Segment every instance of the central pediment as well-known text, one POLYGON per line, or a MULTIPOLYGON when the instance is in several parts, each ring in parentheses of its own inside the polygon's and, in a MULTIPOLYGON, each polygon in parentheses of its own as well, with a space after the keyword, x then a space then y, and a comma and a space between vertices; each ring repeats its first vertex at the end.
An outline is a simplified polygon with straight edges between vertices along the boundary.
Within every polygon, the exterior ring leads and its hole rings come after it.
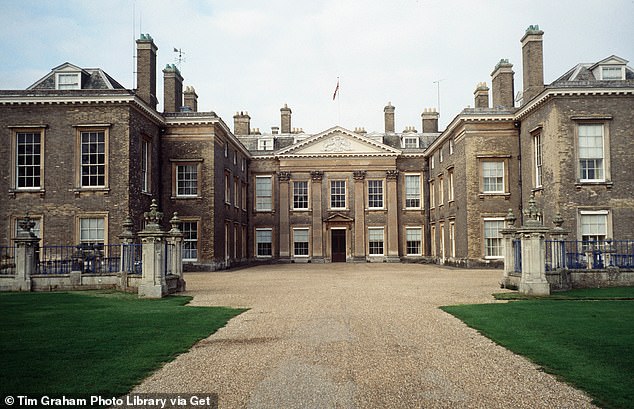
POLYGON ((299 157, 334 156, 395 156, 400 155, 401 151, 340 127, 333 127, 321 133, 303 140, 279 151, 277 157, 299 157))

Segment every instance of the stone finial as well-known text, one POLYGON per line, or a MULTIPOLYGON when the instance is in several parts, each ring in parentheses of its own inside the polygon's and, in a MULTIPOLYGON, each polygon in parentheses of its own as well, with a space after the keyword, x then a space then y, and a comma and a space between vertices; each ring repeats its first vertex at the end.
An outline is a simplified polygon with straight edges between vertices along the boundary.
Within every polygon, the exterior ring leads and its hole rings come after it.
POLYGON ((158 211, 158 204, 156 203, 156 199, 152 199, 152 202, 150 206, 150 211, 144 213, 144 218, 146 222, 146 229, 151 230, 158 230, 163 219, 163 213, 158 211))
POLYGON ((524 223, 525 227, 539 227, 544 226, 540 220, 542 213, 538 208, 535 200, 534 193, 532 193, 529 200, 527 209, 525 209, 523 213, 526 219, 524 223))
POLYGON ((507 227, 513 227, 516 221, 516 218, 511 207, 510 209, 509 207, 507 215, 505 216, 505 220, 507 224, 507 227))
POLYGON ((170 222, 171 228, 170 233, 179 233, 181 232, 179 227, 182 221, 178 216, 178 212, 174 212, 172 218, 171 217, 170 222))
POLYGON ((561 215, 558 211, 552 221, 555 226, 556 229, 562 229, 562 226, 564 222, 564 220, 561 215))

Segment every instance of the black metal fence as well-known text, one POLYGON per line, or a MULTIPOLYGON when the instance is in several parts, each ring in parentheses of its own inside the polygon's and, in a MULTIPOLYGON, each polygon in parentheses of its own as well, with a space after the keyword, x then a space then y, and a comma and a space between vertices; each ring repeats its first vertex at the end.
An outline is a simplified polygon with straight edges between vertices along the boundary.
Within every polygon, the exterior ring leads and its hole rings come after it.
POLYGON ((561 268, 572 269, 603 269, 609 267, 630 268, 634 268, 634 240, 615 240, 581 241, 546 240, 546 267, 547 271, 561 268))
POLYGON ((15 275, 16 273, 15 246, 0 246, 0 275, 15 275))
POLYGON ((109 245, 97 244, 81 244, 76 246, 44 246, 39 249, 39 261, 37 267, 36 274, 67 274, 73 271, 79 271, 88 274, 105 274, 125 271, 131 274, 141 274, 142 263, 141 256, 141 244, 113 244, 109 245), (122 261, 122 252, 124 256, 122 261))

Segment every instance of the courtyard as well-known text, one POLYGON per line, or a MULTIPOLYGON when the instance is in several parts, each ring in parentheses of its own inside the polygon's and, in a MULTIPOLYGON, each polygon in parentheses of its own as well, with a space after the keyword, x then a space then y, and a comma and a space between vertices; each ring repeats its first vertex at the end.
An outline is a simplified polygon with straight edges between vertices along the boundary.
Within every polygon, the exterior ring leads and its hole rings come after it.
POLYGON ((133 392, 218 393, 220 408, 448 408, 509 408, 593 407, 589 397, 540 370, 537 366, 499 346, 437 307, 444 305, 495 302, 491 294, 499 291, 500 270, 465 270, 415 264, 286 264, 210 273, 186 273, 187 294, 194 297, 191 305, 246 307, 247 311, 145 380, 133 392))

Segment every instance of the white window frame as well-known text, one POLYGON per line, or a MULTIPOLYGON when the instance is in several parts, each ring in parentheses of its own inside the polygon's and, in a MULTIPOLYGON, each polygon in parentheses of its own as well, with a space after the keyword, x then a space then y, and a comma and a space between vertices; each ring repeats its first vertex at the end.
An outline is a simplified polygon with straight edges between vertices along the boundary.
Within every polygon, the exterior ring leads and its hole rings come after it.
POLYGON ((335 180, 331 180, 329 185, 329 204, 331 210, 342 210, 347 209, 347 203, 348 205, 347 196, 347 180, 341 179, 337 179, 335 180), (340 204, 340 200, 338 198, 336 203, 334 203, 335 198, 332 196, 336 196, 338 197, 343 196, 343 206, 333 206, 333 204, 340 204), (344 190, 341 192, 339 191, 333 194, 333 189, 344 190), (339 186, 334 186, 335 183, 339 186), (339 184, 343 183, 343 185, 339 184))
POLYGON ((190 162, 175 163, 175 197, 179 198, 198 197, 200 187, 199 182, 199 164, 190 162), (189 179, 181 178, 181 176, 192 176, 191 167, 194 171, 195 179, 189 179), (189 182, 194 184, 194 186, 184 186, 183 184, 189 182), (181 188, 187 191, 188 192, 180 193, 181 188), (179 168, 182 168, 183 172, 179 172, 179 168), (193 188, 194 193, 190 193, 193 188))
POLYGON ((612 233, 611 212, 606 209, 602 209, 598 210, 578 210, 578 236, 580 241, 584 242, 595 241, 593 240, 584 240, 584 236, 595 236, 593 237, 604 236, 598 240, 604 240, 612 237, 612 233), (596 217, 599 216, 605 219, 605 224, 604 222, 605 229, 604 234, 584 234, 584 218, 596 217))
POLYGON ((97 216, 82 215, 78 217, 79 243, 102 244, 106 244, 107 240, 107 222, 105 217, 97 216))
POLYGON ((272 228, 255 228, 255 254, 257 258, 271 258, 273 254, 273 239, 272 228), (269 243, 270 254, 260 254, 260 243, 265 244, 269 243), (268 235, 268 241, 261 241, 264 235, 268 235))
POLYGON ((421 185, 422 187, 421 179, 421 175, 417 173, 418 174, 405 174, 404 179, 405 189, 404 187, 405 195, 405 208, 408 209, 417 209, 417 210, 422 208, 421 185), (417 186, 412 186, 408 184, 408 180, 417 180, 417 186), (412 206, 417 201, 418 205, 412 206), (416 192, 412 191, 416 188, 416 192))
POLYGON ((79 129, 78 134, 78 160, 79 186, 86 189, 103 188, 108 187, 108 157, 109 141, 107 129, 79 129), (85 155, 83 151, 84 145, 91 146, 96 143, 103 146, 103 152, 90 152, 88 155, 88 163, 84 163, 85 155), (84 185, 84 175, 89 178, 103 176, 103 184, 91 184, 90 182, 84 185), (90 140, 92 133, 96 135, 101 134, 103 139, 97 142, 90 140), (92 173, 95 168, 99 169, 101 166, 102 172, 92 173), (102 161, 92 162, 94 158, 102 157, 102 161), (88 136, 89 140, 84 143, 84 136, 88 136), (86 176, 83 172, 87 170, 86 176))
POLYGON ((537 133, 533 136, 533 148, 534 160, 533 164, 534 168, 535 188, 542 188, 543 178, 543 141, 541 132, 537 133))
POLYGON ((625 67, 623 66, 616 66, 606 65, 600 67, 601 76, 601 80, 611 81, 620 80, 624 80, 625 78, 625 67), (607 71, 612 71, 614 72, 619 71, 619 73, 618 77, 616 76, 608 76, 606 79, 605 72, 607 71))
POLYGON ((452 137, 450 140, 449 138, 449 153, 451 156, 454 152, 454 141, 452 137))
MULTIPOLYGON (((292 210, 308 210, 310 205, 310 183, 306 180, 297 180, 292 182, 293 183, 292 188, 292 210), (300 197, 298 196, 305 197, 305 206, 301 207, 296 205, 300 202, 296 201, 296 197, 300 197), (298 192, 298 184, 305 185, 305 192, 298 192)), ((304 190, 303 186, 301 189, 304 190)), ((303 199, 301 202, 304 203, 303 199)))
POLYGON ((482 180, 482 193, 489 194, 502 194, 506 192, 505 184, 506 180, 505 169, 505 165, 504 161, 500 160, 484 160, 481 162, 482 180), (501 181, 495 181, 492 189, 490 184, 487 183, 487 179, 500 179, 501 177, 501 181), (496 165, 495 169, 487 169, 487 165, 496 165), (490 175, 489 172, 495 170, 495 175, 490 175))
POLYGON ((274 143, 274 139, 272 138, 259 138, 258 141, 258 150, 264 151, 268 151, 273 150, 274 143))
POLYGON ((420 227, 405 227, 405 251, 407 256, 422 256, 423 239, 422 228, 420 227), (418 252, 411 252, 409 243, 418 241, 418 252), (415 232, 417 232, 417 237, 414 236, 415 232), (412 233, 412 235, 409 234, 412 233))
POLYGON ((141 189, 142 193, 150 193, 150 184, 151 154, 151 142, 145 138, 141 138, 141 189))
POLYGON ((444 204, 444 178, 443 176, 439 176, 438 180, 439 184, 438 193, 438 202, 439 206, 443 206, 444 204))
POLYGON ((297 258, 306 258, 310 256, 310 229, 307 227, 300 228, 293 228, 293 256, 297 258), (305 243, 306 248, 298 248, 297 245, 305 243), (297 240, 301 238, 306 240, 299 241, 297 240), (301 249, 303 251, 297 251, 301 249), (305 249, 305 255, 303 253, 305 249))
POLYGON ((81 90, 81 72, 60 72, 55 74, 55 85, 57 90, 81 90), (62 82, 62 78, 73 78, 76 80, 72 82, 62 82))
POLYGON ((581 123, 577 125, 577 135, 578 158, 577 164, 578 168, 578 175, 580 182, 605 182, 607 174, 606 157, 606 131, 604 123, 581 123), (601 137, 601 156, 591 156, 591 154, 585 153, 587 150, 596 149, 599 147, 597 146, 592 147, 588 146, 582 146, 582 138, 599 137, 598 135, 582 135, 583 131, 590 128, 601 128, 601 137), (588 167, 582 165, 582 161, 590 161, 592 160, 600 160, 601 166, 593 169, 599 169, 601 174, 592 178, 584 177, 584 170, 590 169, 588 167))
POLYGON ((454 172, 453 168, 452 168, 448 170, 448 201, 450 202, 454 201, 454 172))
POLYGON ((180 228, 183 235, 183 241, 182 260, 188 262, 194 262, 198 261, 199 245, 199 224, 198 220, 192 220, 182 219, 180 228), (194 226, 195 230, 185 227, 185 222, 189 226, 194 226), (192 255, 193 250, 195 257, 187 257, 188 255, 192 255), (195 237, 192 237, 192 232, 195 233, 195 237), (194 247, 191 247, 192 243, 194 244, 194 247))
POLYGON ((455 250, 455 221, 450 221, 449 224, 449 234, 450 248, 450 252, 449 257, 454 258, 456 253, 455 250))
POLYGON ((255 211, 260 212, 272 211, 273 203, 273 177, 270 175, 259 175, 255 177, 255 211), (264 186, 268 186, 268 191, 263 191, 264 186), (265 182, 268 180, 268 183, 265 182))
POLYGON ((502 237, 499 233, 500 230, 504 229, 504 225, 505 221, 504 217, 484 217, 483 220, 483 233, 482 235, 483 239, 484 259, 503 259, 503 241, 502 237), (499 228, 497 237, 487 237, 487 223, 493 223, 495 222, 499 228), (497 245, 490 246, 488 240, 496 240, 497 245), (489 254, 490 250, 494 249, 498 249, 498 254, 489 254))
POLYGON ((385 227, 368 227, 368 254, 370 257, 381 256, 385 255, 385 227), (373 247, 373 243, 380 243, 381 248, 381 252, 372 252, 378 250, 373 247), (378 240, 378 232, 380 232, 380 240, 378 240), (377 236, 374 235, 377 234, 377 236))
POLYGON ((430 200, 429 198, 430 203, 430 207, 431 209, 435 208, 436 205, 435 200, 435 190, 434 181, 430 181, 428 184, 429 190, 429 194, 430 200))
POLYGON ((40 129, 27 129, 23 130, 17 130, 13 133, 14 143, 14 149, 13 156, 15 177, 14 184, 16 190, 24 191, 33 190, 38 190, 42 189, 44 180, 44 131, 40 129), (34 141, 19 143, 20 135, 29 135, 36 136, 40 139, 36 144, 34 141), (38 152, 24 152, 21 156, 20 151, 20 145, 27 147, 31 147, 38 146, 38 152), (32 186, 20 186, 20 180, 30 180, 34 182, 37 180, 38 183, 32 183, 32 186), (20 164, 20 157, 31 159, 27 161, 33 162, 36 157, 39 164, 27 163, 20 164), (20 176, 20 168, 28 171, 25 173, 33 173, 33 175, 28 175, 20 176))
POLYGON ((405 149, 415 149, 419 148, 419 138, 416 136, 404 136, 402 141, 402 148, 405 149))
POLYGON ((385 205, 384 194, 385 196, 384 181, 381 179, 368 179, 367 182, 368 206, 369 209, 384 209, 385 205))

